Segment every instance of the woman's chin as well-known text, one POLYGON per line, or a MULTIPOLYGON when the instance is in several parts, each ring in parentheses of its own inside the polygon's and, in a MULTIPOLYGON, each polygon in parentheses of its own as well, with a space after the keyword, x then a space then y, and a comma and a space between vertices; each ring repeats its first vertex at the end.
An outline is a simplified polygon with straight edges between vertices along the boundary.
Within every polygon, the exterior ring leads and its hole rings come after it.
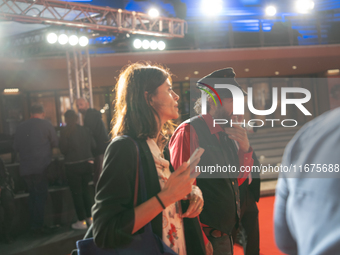
POLYGON ((179 118, 179 114, 175 114, 171 116, 172 117, 168 119, 170 120, 175 120, 179 118))

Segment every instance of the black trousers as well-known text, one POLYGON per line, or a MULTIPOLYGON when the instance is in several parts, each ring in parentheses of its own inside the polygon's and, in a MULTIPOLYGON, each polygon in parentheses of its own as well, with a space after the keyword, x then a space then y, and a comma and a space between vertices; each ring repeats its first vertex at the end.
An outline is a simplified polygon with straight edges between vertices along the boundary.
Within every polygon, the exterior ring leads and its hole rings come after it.
POLYGON ((35 230, 43 228, 44 222, 44 214, 45 204, 47 199, 48 193, 48 180, 46 174, 42 173, 43 174, 35 174, 31 175, 23 176, 26 183, 29 194, 29 205, 31 224, 31 230, 35 230))
POLYGON ((240 187, 240 191, 241 213, 241 223, 244 233, 246 236, 245 255, 259 255, 259 230, 258 209, 257 204, 253 196, 248 187, 248 183, 243 183, 240 187))
POLYGON ((91 217, 92 198, 90 196, 88 183, 92 178, 92 164, 85 162, 80 162, 82 163, 70 164, 65 165, 66 171, 66 175, 69 185, 74 203, 77 216, 78 220, 81 221, 85 220, 87 218, 91 217))

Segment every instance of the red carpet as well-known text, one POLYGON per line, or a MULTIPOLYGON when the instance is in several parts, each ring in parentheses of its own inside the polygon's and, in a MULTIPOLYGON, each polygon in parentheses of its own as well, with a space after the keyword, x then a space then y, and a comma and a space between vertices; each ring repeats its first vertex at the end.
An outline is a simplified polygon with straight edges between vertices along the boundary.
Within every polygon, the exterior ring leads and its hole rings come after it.
MULTIPOLYGON (((273 208, 275 196, 271 196, 269 197, 265 197, 261 198, 258 204, 259 212, 260 239, 260 255, 282 255, 285 253, 280 252, 276 246, 274 241, 273 220, 273 208)), ((235 244, 234 249, 234 255, 243 255, 243 248, 235 244)))

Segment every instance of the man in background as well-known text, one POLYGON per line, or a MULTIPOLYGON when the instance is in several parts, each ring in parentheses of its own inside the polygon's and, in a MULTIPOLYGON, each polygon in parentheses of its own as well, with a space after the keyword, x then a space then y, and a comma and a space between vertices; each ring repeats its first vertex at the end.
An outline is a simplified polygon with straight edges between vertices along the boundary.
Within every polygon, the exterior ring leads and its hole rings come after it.
POLYGON ((14 143, 14 149, 19 153, 20 159, 20 174, 26 182, 29 194, 29 206, 31 222, 31 230, 36 234, 44 234, 43 224, 44 226, 44 212, 45 204, 48 194, 48 181, 46 171, 52 160, 52 148, 57 147, 58 145, 58 139, 54 128, 51 123, 44 119, 45 115, 44 109, 42 105, 37 104, 31 106, 31 118, 25 121, 19 125, 16 131, 14 143))
MULTIPOLYGON (((215 89, 221 98, 222 105, 214 104, 213 98, 208 97, 207 111, 207 115, 200 115, 202 106, 201 97, 196 101, 195 110, 198 115, 184 122, 177 128, 172 137, 169 144, 171 158, 171 162, 175 169, 189 159, 190 155, 197 147, 201 147, 205 149, 198 166, 234 166, 239 169, 242 166, 252 166, 254 161, 252 157, 253 151, 250 146, 246 131, 238 125, 229 126, 223 125, 214 125, 214 119, 227 119, 229 122, 233 117, 233 100, 231 92, 226 89, 215 89)), ((205 178, 202 172, 197 181, 197 186, 202 190, 205 205, 199 217, 206 237, 205 239, 206 249, 208 244, 207 239, 211 242, 214 254, 220 254, 229 255, 233 254, 233 246, 232 233, 234 228, 238 228, 241 216, 240 199, 240 191, 238 186, 248 180, 248 172, 241 176, 233 174, 227 173, 217 176, 205 178)), ((235 80, 235 74, 233 68, 227 68, 218 70, 199 80, 196 85, 200 86, 206 84, 213 86, 211 78, 223 78, 223 84, 231 84, 242 90, 244 95, 247 95, 235 80)), ((254 247, 249 248, 253 250, 253 254, 259 254, 258 244, 254 247)))
POLYGON ((84 126, 90 129, 96 143, 96 148, 92 151, 94 158, 94 185, 96 185, 102 170, 103 156, 107 146, 110 140, 106 129, 102 120, 102 114, 95 109, 89 107, 89 104, 87 100, 83 98, 78 98, 76 101, 77 108, 80 113, 82 113, 84 120, 84 126))

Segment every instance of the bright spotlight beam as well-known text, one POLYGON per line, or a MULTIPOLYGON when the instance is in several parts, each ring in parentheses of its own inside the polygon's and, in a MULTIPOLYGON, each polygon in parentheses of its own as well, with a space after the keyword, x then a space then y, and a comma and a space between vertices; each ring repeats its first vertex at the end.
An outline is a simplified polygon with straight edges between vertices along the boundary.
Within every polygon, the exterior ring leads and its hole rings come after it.
POLYGON ((156 8, 152 8, 148 11, 148 15, 152 18, 155 18, 159 16, 159 12, 156 8))
POLYGON ((57 42, 58 38, 58 36, 54 33, 49 33, 47 36, 47 42, 51 44, 53 44, 57 42))
POLYGON ((207 16, 216 16, 220 14, 223 9, 223 1, 221 0, 202 0, 201 5, 201 9, 202 13, 206 15, 207 16))
POLYGON ((142 45, 143 49, 146 49, 144 50, 149 49, 150 45, 150 42, 147 40, 143 40, 142 45))
POLYGON ((297 12, 302 13, 304 14, 310 12, 313 8, 314 10, 314 2, 310 0, 298 0, 295 5, 297 12))
POLYGON ((85 36, 81 36, 79 39, 79 45, 83 47, 87 46, 89 42, 89 39, 85 36))
POLYGON ((60 36, 59 34, 58 40, 59 44, 64 45, 68 42, 68 36, 65 34, 61 34, 60 36))
POLYGON ((159 41, 158 44, 158 49, 160 50, 164 50, 166 46, 166 45, 163 41, 159 41))
POLYGON ((158 46, 157 41, 153 40, 150 42, 150 47, 152 50, 156 50, 158 46))
POLYGON ((71 35, 69 38, 69 44, 72 46, 74 46, 79 43, 77 42, 79 41, 77 36, 75 35, 71 35))
POLYGON ((142 46, 142 41, 139 39, 135 39, 133 43, 133 45, 136 49, 140 49, 142 46))
POLYGON ((276 8, 273 6, 268 6, 267 8, 266 6, 265 12, 267 16, 274 16, 277 12, 276 8))

